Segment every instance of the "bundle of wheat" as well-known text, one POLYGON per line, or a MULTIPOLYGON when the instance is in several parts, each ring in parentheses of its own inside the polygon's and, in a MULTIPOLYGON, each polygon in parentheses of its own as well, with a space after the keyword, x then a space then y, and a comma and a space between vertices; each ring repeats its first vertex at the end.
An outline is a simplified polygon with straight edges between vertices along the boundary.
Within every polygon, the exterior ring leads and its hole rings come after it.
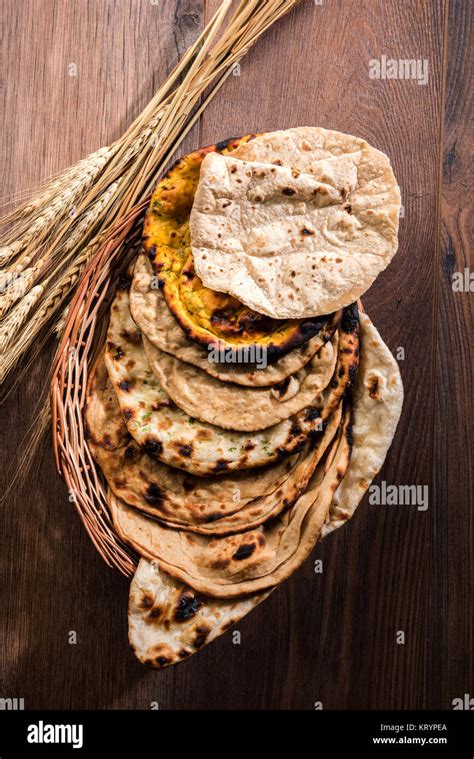
MULTIPOLYGON (((63 322, 64 310, 87 265, 116 223, 149 194, 180 144, 240 60, 270 26, 297 4, 298 0, 241 0, 226 26, 226 18, 233 0, 223 0, 215 14, 144 110, 120 139, 108 147, 103 147, 47 183, 19 209, 1 219, 0 224, 6 230, 0 239, 0 354, 2 358, 0 381, 4 381, 25 355, 27 364, 37 355, 51 331, 58 333, 63 322)), ((6 390, 7 394, 21 377, 23 372, 16 372, 6 390)))

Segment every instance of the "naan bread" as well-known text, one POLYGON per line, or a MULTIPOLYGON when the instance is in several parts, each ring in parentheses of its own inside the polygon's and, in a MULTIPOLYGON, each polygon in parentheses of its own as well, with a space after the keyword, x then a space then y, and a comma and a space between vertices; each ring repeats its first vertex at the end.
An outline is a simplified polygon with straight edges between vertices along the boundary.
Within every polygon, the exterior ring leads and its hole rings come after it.
POLYGON ((226 429, 241 431, 251 431, 268 428, 286 419, 313 404, 316 396, 327 387, 333 375, 337 357, 337 332, 330 342, 326 343, 300 371, 278 386, 253 388, 239 387, 215 378, 195 366, 185 363, 153 346, 144 336, 143 339, 146 355, 151 368, 161 386, 176 405, 192 417, 226 429))
POLYGON ((268 429, 245 433, 226 430, 192 418, 175 406, 154 375, 146 358, 141 333, 130 316, 128 289, 118 289, 112 306, 105 355, 105 362, 130 434, 146 452, 167 464, 203 476, 263 466, 279 460, 284 456, 299 452, 309 437, 319 430, 322 422, 326 421, 337 407, 344 392, 354 379, 357 368, 358 340, 357 305, 346 308, 340 323, 337 362, 334 377, 326 391, 318 395, 313 405, 268 429))
POLYGON ((191 246, 196 273, 206 287, 229 294, 257 312, 275 319, 307 318, 330 313, 354 301, 369 288, 379 273, 387 266, 397 250, 400 194, 388 157, 358 137, 320 128, 301 127, 259 136, 225 156, 210 152, 202 161, 199 181, 190 217, 191 246))
POLYGON ((308 489, 296 502, 294 506, 255 529, 223 537, 210 537, 168 528, 123 503, 110 494, 109 504, 115 528, 119 536, 145 558, 156 560, 161 569, 201 592, 212 596, 229 598, 270 588, 288 578, 307 557, 317 540, 326 518, 333 494, 344 476, 350 459, 351 443, 350 409, 347 408, 337 436, 326 458, 317 467, 308 489))
POLYGON ((353 450, 348 470, 332 501, 327 521, 322 530, 323 537, 341 526, 350 519, 372 481, 381 468, 394 436, 403 405, 403 387, 398 364, 369 318, 365 313, 360 313, 360 333, 361 347, 359 369, 353 393, 353 450))
MULTIPOLYGON (((210 642, 267 596, 268 592, 247 596, 235 601, 200 596, 192 589, 159 570, 152 564, 142 558, 131 586, 129 612, 129 640, 136 657, 150 666, 163 667, 188 657, 203 644, 210 642), (199 633, 195 628, 205 622, 199 633)), ((343 525, 353 514, 368 487, 382 465, 396 429, 403 401, 403 390, 398 366, 367 315, 360 313, 361 358, 356 385, 354 391, 353 428, 353 449, 348 469, 332 500, 326 523, 322 526, 321 539, 343 525)))
POLYGON ((224 633, 270 595, 271 590, 232 600, 211 598, 198 594, 193 589, 160 570, 155 563, 141 559, 131 583, 128 609, 129 641, 133 653, 145 665, 159 669, 185 660, 224 633))
POLYGON ((306 446, 300 454, 252 472, 237 472, 212 479, 195 477, 161 463, 139 448, 129 434, 120 412, 119 406, 103 360, 100 355, 89 377, 85 415, 88 445, 95 460, 99 465, 113 493, 128 504, 159 519, 165 524, 206 534, 224 534, 256 526, 291 505, 304 490, 316 466, 336 433, 341 417, 341 408, 336 410, 323 430, 311 444, 306 446))
POLYGON ((342 314, 340 310, 331 316, 316 335, 280 358, 264 367, 247 363, 218 363, 209 360, 209 351, 189 338, 171 313, 160 290, 151 284, 156 283, 151 265, 143 254, 136 261, 130 293, 130 310, 133 319, 146 338, 160 350, 199 368, 217 379, 251 387, 271 386, 282 382, 303 368, 308 362, 334 334, 342 314))

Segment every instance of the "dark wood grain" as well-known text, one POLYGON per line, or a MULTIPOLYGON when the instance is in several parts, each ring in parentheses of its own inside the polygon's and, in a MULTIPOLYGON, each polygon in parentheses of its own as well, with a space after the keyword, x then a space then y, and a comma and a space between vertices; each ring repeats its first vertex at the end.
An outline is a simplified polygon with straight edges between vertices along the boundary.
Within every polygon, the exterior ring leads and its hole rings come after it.
MULTIPOLYGON (((472 649, 472 585, 472 524, 470 515, 469 400, 472 396, 472 362, 467 336, 472 337, 472 294, 452 294, 450 270, 472 266, 467 253, 466 185, 468 168, 468 75, 467 42, 469 1, 453 0, 361 1, 324 0, 321 6, 305 0, 242 60, 240 75, 229 79, 186 142, 184 149, 242 133, 306 124, 340 129, 366 138, 390 156, 402 190, 405 215, 401 222, 399 253, 364 299, 366 308, 392 350, 403 346, 406 358, 400 364, 407 394, 401 423, 380 478, 396 484, 429 484, 431 508, 369 506, 365 500, 351 523, 317 547, 311 559, 260 607, 238 625, 243 641, 236 646, 228 634, 185 664, 157 673, 139 666, 128 650, 126 624, 127 582, 104 566, 75 515, 62 482, 56 477, 48 440, 39 459, 38 475, 11 494, 2 510, 2 637, 1 696, 23 697, 30 708, 148 708, 154 700, 163 708, 314 708, 315 701, 327 708, 450 708, 452 699, 474 690, 468 655, 472 649), (428 59, 429 82, 369 79, 369 60, 381 57, 428 59), (323 558, 323 574, 313 572, 314 558, 323 558), (69 630, 77 631, 78 645, 68 645, 69 630), (405 646, 395 643, 398 630, 406 631, 405 646)), ((115 138, 137 113, 218 4, 217 0, 151 3, 145 0, 60 1, 6 1, 8 48, 5 87, 6 165, 4 193, 18 192, 115 138), (68 77, 69 62, 78 63, 78 78, 68 77)), ((4 410, 3 446, 11 455, 19 445, 51 353, 46 352, 4 410)))
POLYGON ((447 17, 446 74, 444 132, 442 136, 440 214, 441 223, 439 256, 437 260, 439 287, 435 305, 436 341, 435 403, 433 415, 434 438, 433 459, 433 492, 432 581, 431 596, 437 612, 430 617, 430 640, 432 648, 429 664, 433 706, 444 705, 471 692, 474 681, 473 655, 474 576, 473 555, 473 500, 474 486, 473 467, 474 435, 473 417, 474 379, 473 339, 474 332, 473 292, 453 290, 453 275, 468 269, 474 271, 472 244, 472 134, 469 130, 473 83, 472 72, 472 5, 452 0, 447 17), (461 682, 467 683, 464 691, 458 687, 461 682), (458 640, 466 641, 466 645, 456 645, 458 640))

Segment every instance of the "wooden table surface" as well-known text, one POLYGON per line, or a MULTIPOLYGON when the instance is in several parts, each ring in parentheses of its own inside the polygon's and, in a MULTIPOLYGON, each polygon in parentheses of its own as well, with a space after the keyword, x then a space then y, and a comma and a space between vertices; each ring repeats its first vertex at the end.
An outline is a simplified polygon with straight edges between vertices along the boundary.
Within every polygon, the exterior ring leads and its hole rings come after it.
MULTIPOLYGON (((468 130, 470 0, 323 0, 322 4, 306 0, 272 29, 242 62, 240 76, 231 76, 184 144, 183 151, 233 135, 300 125, 318 125, 360 135, 390 156, 403 194, 399 254, 364 298, 366 308, 392 350, 405 349, 400 365, 406 396, 401 422, 381 475, 387 483, 429 486, 429 508, 369 505, 366 497, 351 523, 317 546, 311 559, 260 607, 239 624, 240 646, 228 634, 185 663, 158 673, 141 666, 132 656, 127 645, 127 580, 106 566, 89 541, 55 469, 48 437, 28 479, 16 487, 2 506, 1 696, 24 698, 26 708, 148 709, 156 701, 161 709, 232 708, 311 709, 320 701, 325 709, 452 708, 453 699, 474 693, 473 663, 472 468, 473 293, 452 291, 452 273, 474 265, 468 251, 469 149, 468 130), (428 82, 369 78, 369 60, 387 58, 428 60, 428 82), (314 573, 314 558, 323 559, 323 574, 314 573), (405 644, 396 643, 399 630, 405 632, 405 644), (69 644, 70 631, 77 632, 77 644, 69 644)), ((5 151, 4 196, 23 190, 119 136, 202 28, 218 0, 5 0, 5 151)), ((51 357, 52 344, 2 411, 3 459, 15 466, 14 456, 35 413, 35 403, 51 357)))

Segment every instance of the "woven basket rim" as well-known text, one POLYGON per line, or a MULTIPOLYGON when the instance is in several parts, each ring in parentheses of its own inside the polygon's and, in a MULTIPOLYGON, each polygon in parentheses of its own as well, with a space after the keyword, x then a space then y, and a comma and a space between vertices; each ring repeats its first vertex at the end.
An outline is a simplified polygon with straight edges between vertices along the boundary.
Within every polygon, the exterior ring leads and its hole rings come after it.
POLYGON ((70 498, 92 542, 106 563, 128 577, 134 573, 137 563, 137 555, 116 534, 108 507, 107 496, 108 487, 88 448, 83 416, 89 371, 100 349, 105 343, 108 310, 118 278, 139 253, 143 216, 150 201, 148 197, 115 223, 84 271, 69 307, 62 334, 53 362, 50 390, 53 448, 57 469, 69 489, 70 498))

